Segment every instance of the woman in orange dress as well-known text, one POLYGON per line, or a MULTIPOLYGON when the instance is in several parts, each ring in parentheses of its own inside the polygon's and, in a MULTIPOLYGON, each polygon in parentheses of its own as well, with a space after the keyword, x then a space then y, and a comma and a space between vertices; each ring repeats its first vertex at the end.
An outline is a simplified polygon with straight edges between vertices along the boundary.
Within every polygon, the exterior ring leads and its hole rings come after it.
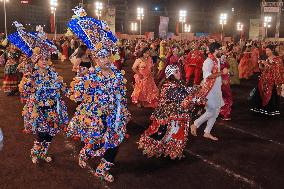
POLYGON ((149 48, 144 48, 141 53, 141 57, 137 59, 136 60, 133 65, 132 69, 135 73, 134 77, 135 81, 134 90, 131 96, 132 98, 132 102, 138 106, 139 107, 149 107, 153 108, 157 107, 158 103, 159 90, 158 89, 154 81, 154 77, 152 75, 152 71, 153 63, 150 54, 149 48))

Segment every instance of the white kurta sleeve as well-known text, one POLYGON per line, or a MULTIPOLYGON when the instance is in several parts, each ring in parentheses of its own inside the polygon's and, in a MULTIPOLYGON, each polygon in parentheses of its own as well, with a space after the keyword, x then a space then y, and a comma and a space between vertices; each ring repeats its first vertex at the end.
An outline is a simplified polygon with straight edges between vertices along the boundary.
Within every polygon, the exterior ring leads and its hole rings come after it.
POLYGON ((204 62, 202 70, 203 70, 203 78, 205 79, 211 75, 212 74, 213 64, 212 59, 211 61, 208 57, 204 62))

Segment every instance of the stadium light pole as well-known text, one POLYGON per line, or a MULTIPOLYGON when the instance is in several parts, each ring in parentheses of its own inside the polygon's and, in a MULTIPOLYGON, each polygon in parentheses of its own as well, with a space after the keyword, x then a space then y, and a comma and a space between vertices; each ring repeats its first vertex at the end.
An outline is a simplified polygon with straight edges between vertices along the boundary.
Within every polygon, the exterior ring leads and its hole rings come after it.
POLYGON ((272 17, 270 16, 265 16, 264 18, 264 22, 265 34, 266 39, 268 35, 268 28, 272 27, 271 26, 272 17))
POLYGON ((3 1, 4 11, 4 19, 5 31, 5 35, 7 39, 7 18, 6 7, 6 3, 10 1, 8 0, 1 0, 2 3, 3 1))
POLYGON ((141 23, 144 17, 144 9, 140 7, 138 7, 137 10, 137 19, 138 19, 140 23, 139 32, 141 38, 141 32, 142 28, 141 23))
POLYGON ((181 22, 182 26, 182 32, 184 32, 184 24, 186 21, 186 15, 188 13, 184 10, 180 10, 179 13, 179 22, 181 22))
POLYGON ((191 25, 189 24, 185 24, 184 27, 184 32, 191 32, 191 25))
POLYGON ((132 33, 136 32, 137 30, 137 22, 131 22, 131 29, 132 33))
POLYGON ((240 22, 238 22, 237 25, 237 31, 239 31, 240 35, 240 41, 242 38, 242 34, 244 25, 240 22))
POLYGON ((95 13, 98 18, 99 21, 100 19, 100 18, 102 15, 103 3, 98 1, 95 3, 95 13))
POLYGON ((225 13, 221 13, 219 18, 220 24, 222 28, 221 39, 221 41, 223 41, 224 31, 224 25, 228 24, 227 23, 227 14, 225 13))
POLYGON ((54 21, 54 39, 56 39, 56 32, 57 34, 56 27, 56 10, 57 4, 58 6, 57 0, 50 0, 50 6, 52 15, 53 13, 54 21))

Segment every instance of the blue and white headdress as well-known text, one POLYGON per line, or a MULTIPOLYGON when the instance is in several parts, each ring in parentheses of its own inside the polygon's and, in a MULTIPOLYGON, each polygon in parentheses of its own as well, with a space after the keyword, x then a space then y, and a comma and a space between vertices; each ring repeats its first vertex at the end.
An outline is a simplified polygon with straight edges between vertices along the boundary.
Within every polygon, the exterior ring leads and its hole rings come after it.
POLYGON ((23 30, 25 29, 22 24, 16 21, 12 24, 17 28, 17 32, 13 33, 8 36, 8 41, 9 41, 18 48, 29 57, 31 57, 33 53, 33 49, 35 45, 35 41, 33 36, 25 31, 23 30))
POLYGON ((74 34, 80 38, 87 46, 92 52, 95 56, 100 57, 104 57, 116 54, 118 54, 118 48, 116 44, 117 40, 116 36, 111 32, 108 26, 104 21, 95 19, 96 18, 88 17, 87 18, 87 14, 83 8, 79 6, 78 6, 74 8, 76 9, 71 9, 74 11, 75 15, 72 19, 68 24, 68 26, 74 34))
POLYGON ((23 30, 25 29, 22 24, 16 21, 13 23, 17 29, 17 32, 14 33, 9 35, 8 38, 9 41, 16 46, 24 53, 29 57, 30 57, 34 60, 32 61, 37 61, 39 57, 44 57, 49 58, 51 54, 51 53, 55 53, 57 52, 57 48, 56 47, 52 42, 48 40, 41 26, 36 26, 37 32, 27 32, 23 30))

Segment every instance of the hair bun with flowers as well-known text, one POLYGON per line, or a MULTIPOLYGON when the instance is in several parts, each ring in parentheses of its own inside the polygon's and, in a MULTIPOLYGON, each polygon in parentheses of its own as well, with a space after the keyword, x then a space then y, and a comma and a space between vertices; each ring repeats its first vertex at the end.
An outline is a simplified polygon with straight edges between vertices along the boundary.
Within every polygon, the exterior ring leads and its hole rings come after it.
POLYGON ((88 17, 87 18, 87 14, 83 8, 79 6, 78 6, 73 9, 74 13, 77 16, 73 16, 71 20, 68 24, 68 26, 75 35, 76 35, 83 41, 96 57, 103 57, 110 56, 116 54, 118 54, 118 48, 116 42, 118 41, 116 37, 110 30, 108 26, 104 21, 95 19, 96 18, 88 17))

